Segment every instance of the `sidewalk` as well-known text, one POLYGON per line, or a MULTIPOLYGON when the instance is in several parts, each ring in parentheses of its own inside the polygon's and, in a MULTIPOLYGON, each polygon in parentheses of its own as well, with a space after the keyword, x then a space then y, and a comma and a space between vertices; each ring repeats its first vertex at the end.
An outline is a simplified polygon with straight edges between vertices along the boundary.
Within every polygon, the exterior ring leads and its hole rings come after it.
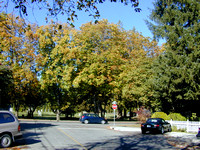
POLYGON ((126 127, 114 126, 110 126, 110 129, 121 131, 136 131, 141 132, 141 128, 137 127, 126 127))

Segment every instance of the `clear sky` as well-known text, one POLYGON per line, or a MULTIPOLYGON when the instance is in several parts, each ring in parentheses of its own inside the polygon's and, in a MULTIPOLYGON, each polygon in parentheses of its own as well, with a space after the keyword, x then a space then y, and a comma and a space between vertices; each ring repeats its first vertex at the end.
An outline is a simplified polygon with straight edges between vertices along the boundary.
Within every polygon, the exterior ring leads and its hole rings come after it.
MULTIPOLYGON (((153 2, 156 0, 140 0, 140 4, 139 7, 143 10, 140 12, 135 12, 134 8, 129 5, 125 5, 119 2, 117 3, 112 3, 108 1, 107 1, 102 4, 98 4, 97 7, 99 11, 101 16, 100 16, 99 20, 103 19, 107 19, 109 22, 118 24, 119 20, 122 24, 124 29, 126 30, 130 30, 134 28, 144 36, 146 37, 150 37, 152 38, 153 36, 151 32, 148 28, 145 22, 146 18, 147 20, 149 16, 151 13, 152 8, 153 10, 153 2)), ((44 11, 34 11, 36 10, 35 8, 32 14, 30 7, 29 9, 28 7, 29 11, 27 19, 32 22, 32 23, 37 21, 37 24, 42 25, 46 24, 45 19, 46 15, 44 11)), ((78 11, 78 20, 75 19, 74 26, 78 29, 81 25, 94 20, 89 14, 84 12, 85 11, 78 11)), ((60 16, 58 20, 58 22, 63 22, 63 24, 66 20, 64 16, 60 16)), ((159 45, 162 43, 160 41, 159 45)), ((10 8, 9 13, 11 10, 10 8)), ((15 13, 17 13, 16 10, 15 13)))
MULTIPOLYGON (((98 7, 101 16, 100 19, 106 19, 110 22, 113 23, 117 23, 120 21, 121 21, 124 29, 129 30, 133 29, 134 28, 139 32, 140 32, 145 36, 153 37, 150 31, 145 23, 146 18, 147 19, 151 12, 150 9, 154 8, 153 7, 153 1, 155 0, 140 0, 140 4, 139 7, 143 10, 140 12, 135 12, 134 8, 129 5, 125 5, 121 3, 114 3, 106 2, 102 4, 99 4, 98 7)), ((78 27, 82 24, 88 22, 92 20, 92 17, 87 16, 87 14, 83 12, 78 14, 79 18, 75 22, 75 26, 78 27)))

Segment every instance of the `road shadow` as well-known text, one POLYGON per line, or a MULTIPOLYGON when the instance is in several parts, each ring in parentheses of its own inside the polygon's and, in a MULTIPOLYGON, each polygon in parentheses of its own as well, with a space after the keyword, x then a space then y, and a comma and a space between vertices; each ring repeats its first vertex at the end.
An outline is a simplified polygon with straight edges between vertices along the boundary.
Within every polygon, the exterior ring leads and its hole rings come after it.
POLYGON ((46 123, 34 122, 27 122, 29 123, 20 122, 21 130, 22 131, 33 129, 38 128, 46 128, 54 126, 57 126, 55 125, 50 123, 46 123))
POLYGON ((49 128, 55 126, 57 126, 50 123, 45 123, 33 122, 23 123, 25 122, 20 122, 21 130, 23 135, 22 138, 18 139, 16 139, 16 140, 13 144, 11 148, 17 147, 21 149, 29 149, 29 145, 41 142, 40 138, 38 137, 42 134, 36 132, 36 128, 38 131, 38 129, 45 128, 49 128))
POLYGON ((172 149, 178 149, 168 143, 165 136, 163 135, 156 135, 152 134, 144 135, 140 134, 136 135, 134 133, 134 135, 115 137, 112 139, 106 141, 91 143, 87 143, 85 147, 89 150, 96 149, 103 149, 122 150, 151 150, 172 149))

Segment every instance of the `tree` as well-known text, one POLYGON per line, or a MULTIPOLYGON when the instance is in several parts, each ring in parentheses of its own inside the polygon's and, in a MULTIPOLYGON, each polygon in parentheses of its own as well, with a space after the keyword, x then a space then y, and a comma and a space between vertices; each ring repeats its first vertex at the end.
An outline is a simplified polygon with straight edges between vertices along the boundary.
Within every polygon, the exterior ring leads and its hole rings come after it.
POLYGON ((14 87, 14 91, 12 91, 12 97, 10 100, 12 99, 12 105, 14 105, 14 107, 18 112, 20 105, 20 101, 22 97, 22 88, 21 84, 22 78, 19 78, 22 76, 20 76, 23 71, 21 71, 21 67, 20 67, 23 63, 22 58, 23 54, 22 53, 21 48, 23 44, 23 39, 24 31, 26 30, 23 29, 24 25, 24 22, 20 19, 11 20, 11 15, 6 15, 8 14, 1 13, 0 16, 1 19, 0 24, 1 28, 0 29, 1 30, 0 35, 0 39, 1 41, 0 46, 1 54, 1 58, 3 65, 8 66, 13 69, 12 70, 13 74, 12 75, 14 87))
MULTIPOLYGON (((4 9, 2 10, 5 10, 9 5, 12 1, 14 4, 14 8, 19 10, 20 14, 23 15, 28 15, 29 13, 29 9, 31 9, 34 11, 39 11, 34 9, 36 8, 40 10, 43 9, 45 9, 48 13, 46 20, 48 20, 47 18, 51 17, 55 17, 59 15, 59 14, 63 15, 67 15, 66 20, 66 21, 72 25, 73 25, 74 19, 77 18, 78 18, 77 13, 77 11, 84 11, 89 13, 89 15, 94 17, 94 19, 96 19, 100 16, 100 12, 98 11, 97 4, 106 2, 104 1, 106 0, 80 0, 76 1, 72 0, 68 1, 64 0, 54 0, 50 1, 42 0, 33 0, 29 2, 25 0, 12 0, 11 2, 7 0, 6 1, 2 1, 1 5, 4 9)), ((130 4, 130 5, 136 9, 134 10, 138 12, 142 9, 138 8, 139 4, 139 0, 121 0, 120 2, 126 5, 130 4)), ((110 2, 117 2, 117 0, 110 0, 110 2)))
POLYGON ((156 39, 162 37, 166 39, 166 50, 157 60, 154 65, 154 77, 152 83, 155 92, 154 96, 156 97, 158 103, 161 107, 159 108, 166 112, 173 111, 179 112, 188 111, 195 111, 196 107, 192 110, 187 110, 187 105, 192 101, 199 101, 200 99, 199 93, 200 89, 200 82, 199 78, 200 68, 200 64, 199 60, 200 56, 200 35, 200 5, 199 1, 192 0, 176 0, 178 1, 157 0, 155 4, 155 8, 152 12, 151 16, 151 20, 155 21, 156 25, 150 22, 148 23, 151 30, 152 30, 156 39))
MULTIPOLYGON (((110 24, 107 20, 103 20, 96 24, 88 23, 83 25, 74 37, 74 41, 76 42, 74 49, 72 49, 73 54, 71 59, 75 60, 75 64, 74 64, 76 72, 74 75, 73 83, 74 87, 83 89, 85 97, 84 98, 88 100, 86 104, 93 104, 94 112, 100 112, 105 111, 106 106, 110 104, 113 99, 117 100, 120 108, 133 107, 133 103, 137 101, 144 103, 145 94, 141 94, 144 92, 145 83, 150 76, 151 76, 148 71, 149 69, 147 66, 151 64, 151 60, 154 59, 154 55, 158 54, 159 48, 157 46, 155 41, 150 42, 149 38, 145 38, 137 32, 132 31, 126 32, 121 26, 117 24, 110 24)), ((70 72, 66 74, 71 74, 70 72)), ((85 105, 85 101, 83 102, 85 105)))
MULTIPOLYGON (((0 22, 2 28, 0 28, 1 32, 0 33, 0 37, 1 41, 0 46, 1 54, 0 56, 3 61, 3 64, 12 68, 13 88, 11 102, 16 111, 18 112, 21 106, 26 106, 26 104, 30 104, 29 99, 26 98, 27 94, 31 92, 28 92, 27 87, 33 89, 33 86, 34 87, 38 87, 38 80, 37 76, 38 72, 36 69, 37 52, 36 48, 37 44, 37 38, 34 33, 37 26, 33 25, 29 25, 25 24, 24 20, 17 17, 13 19, 11 15, 7 15, 2 13, 3 14, 0 14, 2 20, 0 22)), ((35 104, 41 104, 39 101, 42 99, 35 98, 34 100, 35 104)), ((33 106, 36 107, 38 106, 33 106)))
POLYGON ((11 102, 13 87, 14 87, 13 84, 12 70, 8 67, 4 66, 5 65, 0 64, 0 84, 1 82, 0 87, 0 109, 8 109, 11 104, 11 102))
POLYGON ((40 56, 39 55, 40 59, 37 60, 38 67, 41 71, 41 79, 40 81, 42 85, 42 89, 46 91, 46 94, 52 110, 57 116, 57 121, 61 120, 60 119, 60 115, 65 109, 69 107, 70 103, 69 91, 71 90, 71 80, 69 79, 71 75, 66 71, 73 70, 73 65, 70 66, 69 64, 74 64, 73 62, 74 60, 68 58, 70 54, 71 50, 71 37, 71 29, 65 24, 58 24, 53 22, 50 24, 45 26, 41 26, 37 31, 37 35, 39 43, 38 48, 40 56), (41 59, 43 60, 41 63, 41 59))
POLYGON ((41 88, 38 80, 32 80, 34 81, 30 81, 28 85, 27 83, 23 88, 24 94, 23 98, 24 104, 23 103, 24 109, 25 107, 28 111, 28 116, 29 118, 33 118, 34 117, 33 114, 37 108, 45 104, 46 100, 45 102, 45 97, 44 97, 45 92, 41 90, 41 88))
POLYGON ((123 67, 122 72, 121 72, 117 81, 118 85, 117 91, 122 93, 120 94, 122 99, 120 108, 125 108, 131 112, 133 108, 139 108, 141 105, 150 106, 154 103, 151 100, 152 91, 149 86, 148 80, 152 77, 152 73, 151 66, 153 61, 159 54, 162 49, 158 46, 157 47, 157 42, 153 41, 151 41, 147 36, 147 38, 142 36, 142 35, 137 32, 133 30, 126 32, 127 35, 126 40, 127 62, 123 67))
POLYGON ((123 38, 125 38, 125 33, 119 25, 109 23, 107 20, 103 20, 96 24, 88 23, 83 25, 74 37, 75 42, 75 46, 73 50, 74 54, 71 59, 75 59, 76 73, 74 77, 73 82, 74 87, 78 88, 82 88, 85 90, 86 100, 87 100, 86 104, 92 104, 92 110, 96 113, 105 113, 105 109, 107 105, 111 104, 111 99, 114 94, 113 88, 115 83, 115 77, 118 76, 121 71, 121 66, 125 64, 124 54, 125 52, 123 48, 124 45, 123 38))

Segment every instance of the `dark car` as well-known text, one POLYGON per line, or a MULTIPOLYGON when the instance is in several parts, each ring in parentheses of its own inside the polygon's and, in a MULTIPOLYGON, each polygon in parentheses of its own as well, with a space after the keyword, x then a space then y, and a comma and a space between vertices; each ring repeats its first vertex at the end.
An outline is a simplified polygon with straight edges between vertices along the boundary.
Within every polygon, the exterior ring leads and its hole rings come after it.
POLYGON ((171 132, 171 127, 170 123, 166 122, 164 119, 160 118, 149 118, 146 122, 146 123, 141 124, 141 128, 142 134, 144 134, 148 131, 151 132, 164 134, 162 133, 166 132, 171 132))
POLYGON ((105 119, 106 118, 100 117, 96 114, 86 113, 88 114, 84 114, 80 117, 79 121, 80 119, 80 122, 87 124, 90 123, 99 123, 104 124, 109 122, 105 119))
POLYGON ((18 120, 14 115, 14 114, 9 111, 4 111, 0 110, 0 145, 1 147, 6 148, 10 146, 17 138, 21 138, 22 136, 20 125, 20 124, 18 120))

